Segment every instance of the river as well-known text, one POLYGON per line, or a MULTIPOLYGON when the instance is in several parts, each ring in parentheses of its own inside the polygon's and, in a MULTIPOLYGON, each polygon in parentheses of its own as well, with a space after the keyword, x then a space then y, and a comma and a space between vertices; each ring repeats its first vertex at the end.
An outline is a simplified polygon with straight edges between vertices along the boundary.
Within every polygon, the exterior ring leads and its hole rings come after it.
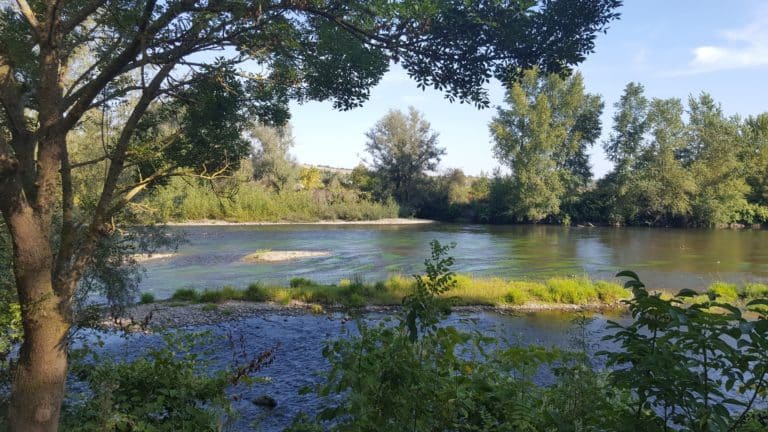
POLYGON ((768 230, 699 230, 685 229, 531 226, 496 226, 436 224, 432 225, 366 225, 332 226, 313 225, 172 227, 172 231, 185 236, 187 240, 173 257, 145 262, 146 271, 140 290, 151 292, 158 298, 167 298, 178 287, 217 288, 226 285, 241 287, 257 282, 286 285, 292 277, 305 277, 322 283, 334 283, 357 274, 370 282, 384 279, 393 274, 410 274, 421 271, 432 238, 445 243, 456 242, 454 270, 481 276, 540 279, 556 275, 583 275, 598 279, 609 279, 622 269, 635 270, 649 287, 676 289, 684 288, 703 289, 712 281, 719 280, 735 282, 768 281, 768 230), (282 263, 247 263, 242 261, 243 256, 260 250, 305 250, 330 252, 329 256, 282 263))
MULTIPOLYGON (((141 289, 166 299, 178 287, 217 288, 226 285, 241 287, 256 281, 286 285, 292 277, 305 277, 330 284, 358 274, 368 281, 381 280, 392 274, 420 272, 432 238, 445 243, 456 242, 454 270, 481 276, 538 279, 556 275, 583 275, 606 280, 622 269, 634 269, 650 287, 704 289, 712 280, 744 281, 768 281, 768 231, 692 230, 619 228, 572 228, 548 226, 490 226, 438 224, 389 226, 321 226, 317 225, 172 227, 173 232, 184 235, 187 240, 173 257, 147 261, 141 289), (245 263, 242 257, 259 250, 303 250, 327 252, 331 255, 283 263, 245 263)), ((321 401, 311 394, 301 395, 298 389, 321 382, 318 373, 329 367, 320 352, 327 341, 354 332, 354 324, 338 314, 320 315, 295 315, 272 312, 263 315, 195 329, 209 329, 215 334, 213 366, 219 368, 228 365, 231 359, 226 340, 228 333, 244 340, 249 351, 255 353, 281 343, 274 363, 262 373, 273 381, 247 389, 232 389, 240 396, 234 404, 240 416, 231 427, 235 430, 252 430, 256 423, 265 431, 280 431, 301 411, 315 413, 321 401), (256 406, 250 401, 266 393, 276 399, 279 405, 272 410, 256 406)), ((452 314, 448 323, 510 340, 552 346, 568 346, 573 314, 540 312, 513 316, 481 312, 452 314)), ((103 349, 123 359, 141 355, 147 347, 160 342, 155 335, 132 335, 126 340, 109 336, 103 349)), ((588 326, 593 349, 610 348, 602 339, 608 317, 597 314, 588 326)), ((544 373, 535 380, 546 383, 548 377, 544 373)))

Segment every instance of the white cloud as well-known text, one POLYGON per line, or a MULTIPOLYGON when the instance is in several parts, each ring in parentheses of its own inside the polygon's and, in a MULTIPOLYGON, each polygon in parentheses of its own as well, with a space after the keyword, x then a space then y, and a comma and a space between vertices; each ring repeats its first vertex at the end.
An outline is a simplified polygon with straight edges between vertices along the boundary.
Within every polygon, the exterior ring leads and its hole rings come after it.
POLYGON ((715 45, 702 45, 693 49, 693 58, 690 62, 687 69, 676 74, 682 75, 697 74, 717 71, 752 68, 768 66, 768 9, 763 9, 757 18, 742 28, 726 30, 720 32, 722 43, 715 45))

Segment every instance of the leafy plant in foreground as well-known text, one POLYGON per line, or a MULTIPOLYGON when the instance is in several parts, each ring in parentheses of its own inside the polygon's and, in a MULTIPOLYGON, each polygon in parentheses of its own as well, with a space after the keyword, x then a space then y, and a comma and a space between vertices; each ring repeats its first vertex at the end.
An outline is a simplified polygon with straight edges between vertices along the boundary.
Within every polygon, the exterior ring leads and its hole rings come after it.
POLYGON ((615 322, 608 324, 616 332, 604 338, 619 345, 619 351, 601 353, 607 357, 607 365, 616 369, 611 374, 611 381, 618 387, 633 392, 633 420, 640 430, 659 430, 680 429, 694 431, 732 431, 747 426, 747 420, 757 401, 765 400, 768 375, 768 319, 762 306, 768 305, 768 299, 758 299, 748 303, 748 307, 758 314, 757 319, 749 320, 744 317, 741 310, 719 299, 714 292, 710 292, 704 301, 688 306, 684 305, 684 300, 700 294, 690 290, 684 290, 669 300, 648 292, 635 273, 626 271, 616 275, 630 278, 625 287, 633 289, 634 298, 627 301, 633 322, 625 326, 615 322))

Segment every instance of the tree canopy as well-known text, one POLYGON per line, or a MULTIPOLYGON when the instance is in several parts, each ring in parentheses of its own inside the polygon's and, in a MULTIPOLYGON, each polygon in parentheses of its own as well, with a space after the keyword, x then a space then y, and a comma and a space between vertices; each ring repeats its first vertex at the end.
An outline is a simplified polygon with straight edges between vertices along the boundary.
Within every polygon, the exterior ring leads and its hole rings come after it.
POLYGON ((371 156, 371 165, 374 171, 379 173, 392 190, 396 199, 404 204, 409 204, 414 187, 417 181, 428 172, 436 169, 441 157, 445 154, 445 149, 438 146, 438 134, 431 130, 431 126, 415 108, 410 107, 407 114, 397 110, 390 110, 366 135, 368 139, 366 149, 371 156))
POLYGON ((558 215, 561 205, 567 197, 575 196, 578 188, 586 186, 592 176, 587 151, 599 137, 601 132, 600 117, 604 103, 599 95, 585 93, 582 75, 576 73, 566 78, 556 74, 544 74, 535 68, 525 72, 522 79, 512 85, 507 94, 508 108, 500 107, 490 127, 495 143, 494 148, 495 156, 511 171, 510 212, 519 221, 539 221, 549 215, 558 215))

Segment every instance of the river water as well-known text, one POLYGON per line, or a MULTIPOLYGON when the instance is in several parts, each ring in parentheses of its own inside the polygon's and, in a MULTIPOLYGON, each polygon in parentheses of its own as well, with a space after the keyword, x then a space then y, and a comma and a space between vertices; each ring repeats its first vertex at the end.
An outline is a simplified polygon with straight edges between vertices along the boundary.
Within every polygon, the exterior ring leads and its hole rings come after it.
MULTIPOLYGON (((321 352, 327 341, 356 334, 356 324, 340 314, 291 316, 278 313, 268 313, 262 316, 228 322, 213 326, 194 327, 194 331, 209 331, 213 333, 212 345, 207 346, 214 354, 206 359, 214 370, 228 367, 232 361, 229 337, 243 340, 249 352, 256 354, 279 344, 273 363, 258 375, 271 379, 269 383, 231 389, 231 394, 237 396, 234 406, 238 415, 229 426, 229 430, 240 431, 260 430, 269 432, 284 430, 300 412, 315 415, 323 403, 315 394, 300 394, 300 389, 323 382, 322 372, 329 367, 321 352), (270 409, 254 405, 251 400, 267 394, 277 401, 277 407, 270 409)), ((548 347, 570 348, 579 333, 586 332, 591 342, 587 350, 592 353, 600 349, 612 348, 600 338, 606 334, 606 323, 609 318, 626 322, 626 318, 594 315, 584 328, 574 324, 575 315, 549 312, 514 315, 481 312, 477 313, 454 313, 446 320, 446 324, 496 337, 504 344, 535 344, 548 347)), ((160 336, 137 334, 126 337, 104 335, 102 354, 110 354, 121 360, 130 360, 139 356, 150 347, 161 343, 160 336)), ((539 383, 546 384, 552 381, 552 375, 543 369, 533 378, 539 383)), ((381 315, 368 314, 364 319, 370 323, 382 318, 381 315)), ((600 367, 601 358, 595 358, 596 366, 600 367)))
POLYGON ((456 241, 454 270, 481 276, 540 279, 555 275, 584 275, 598 279, 609 279, 622 269, 635 270, 649 287, 678 289, 682 288, 703 289, 712 281, 719 280, 737 282, 768 281, 768 230, 694 230, 686 229, 529 226, 495 226, 436 224, 383 226, 371 225, 334 226, 306 225, 265 226, 216 226, 176 227, 171 229, 187 238, 175 257, 147 262, 141 289, 155 294, 157 298, 166 298, 178 287, 216 288, 226 285, 241 287, 256 282, 286 285, 292 277, 306 277, 319 282, 332 283, 359 274, 367 281, 381 280, 393 274, 410 274, 421 271, 432 238, 445 243, 456 241), (330 256, 283 263, 244 263, 243 256, 260 250, 305 250, 330 252, 330 256))

